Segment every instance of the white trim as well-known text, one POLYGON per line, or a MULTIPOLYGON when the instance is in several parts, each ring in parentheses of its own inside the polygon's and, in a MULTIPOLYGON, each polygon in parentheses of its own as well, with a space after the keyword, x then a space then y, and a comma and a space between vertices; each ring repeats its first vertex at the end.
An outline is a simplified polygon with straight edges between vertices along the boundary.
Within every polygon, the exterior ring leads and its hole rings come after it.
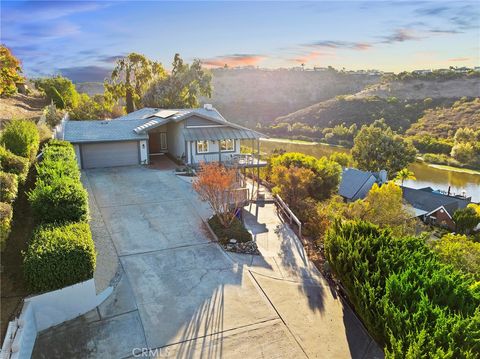
POLYGON ((433 213, 439 211, 437 210, 443 209, 448 216, 449 218, 453 220, 453 219, 443 205, 425 214, 425 216, 428 216, 433 213))
POLYGON ((209 153, 209 141, 207 140, 197 140, 199 141, 195 141, 196 149, 196 153, 199 154, 204 154, 209 153), (207 147, 206 151, 200 151, 199 148, 199 142, 201 142, 205 143, 207 147))

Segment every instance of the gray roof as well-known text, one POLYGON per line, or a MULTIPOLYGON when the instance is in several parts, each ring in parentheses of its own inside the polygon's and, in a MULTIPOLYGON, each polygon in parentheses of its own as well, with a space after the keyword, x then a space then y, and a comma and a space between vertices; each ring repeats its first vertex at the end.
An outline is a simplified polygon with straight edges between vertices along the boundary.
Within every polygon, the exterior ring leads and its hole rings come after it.
POLYGON ((65 121, 64 139, 73 143, 86 142, 93 142, 116 141, 148 139, 148 131, 154 128, 170 122, 179 122, 192 116, 198 116, 212 121, 221 126, 217 127, 201 127, 184 129, 184 134, 185 140, 199 140, 246 139, 255 139, 266 137, 260 133, 230 122, 226 121, 220 113, 215 109, 208 110, 204 108, 169 110, 170 111, 176 111, 176 113, 165 118, 159 117, 159 112, 163 110, 156 108, 144 108, 112 120, 104 121, 65 121))
POLYGON ((341 181, 339 187, 339 194, 343 197, 349 199, 353 199, 358 192, 371 176, 375 178, 374 174, 353 168, 347 168, 343 170, 341 181))
POLYGON ((264 136, 258 133, 258 132, 243 128, 234 128, 226 126, 224 127, 214 127, 192 128, 187 128, 183 129, 183 134, 186 141, 211 140, 240 139, 258 139, 264 136))
POLYGON ((64 125, 64 140, 74 143, 96 142, 117 141, 148 139, 148 135, 145 133, 138 134, 132 130, 148 121, 144 120, 134 120, 118 121, 112 120, 104 121, 92 120, 90 121, 66 121, 64 125))
MULTIPOLYGON (((174 121, 178 122, 189 117, 194 115, 198 115, 202 117, 208 118, 216 122, 227 123, 226 119, 213 107, 211 111, 203 108, 196 108, 194 109, 173 109, 170 111, 177 111, 177 113, 167 118, 174 121)), ((114 120, 145 119, 150 118, 163 119, 160 117, 156 117, 155 115, 164 109, 157 108, 144 108, 139 110, 138 110, 124 116, 119 117, 114 120)))
POLYGON ((416 209, 429 213, 443 206, 451 217, 457 209, 465 208, 470 202, 470 198, 461 198, 442 194, 435 191, 428 187, 421 189, 415 189, 407 187, 402 187, 403 195, 404 200, 410 204, 416 209))

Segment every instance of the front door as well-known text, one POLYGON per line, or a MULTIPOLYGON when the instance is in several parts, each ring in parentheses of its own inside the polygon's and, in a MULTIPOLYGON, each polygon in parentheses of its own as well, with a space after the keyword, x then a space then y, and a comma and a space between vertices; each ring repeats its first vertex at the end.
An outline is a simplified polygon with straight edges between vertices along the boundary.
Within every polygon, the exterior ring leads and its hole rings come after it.
POLYGON ((167 139, 166 132, 153 132, 149 134, 149 153, 152 154, 166 152, 168 148, 167 143, 167 139))

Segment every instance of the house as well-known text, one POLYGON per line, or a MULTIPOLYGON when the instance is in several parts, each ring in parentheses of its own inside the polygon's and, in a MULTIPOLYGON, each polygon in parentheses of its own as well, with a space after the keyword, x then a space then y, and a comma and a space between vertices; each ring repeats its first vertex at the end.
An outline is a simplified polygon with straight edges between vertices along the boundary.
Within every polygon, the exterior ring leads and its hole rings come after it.
POLYGON ((143 164, 147 164, 156 156, 166 154, 175 159, 190 165, 198 165, 201 161, 208 162, 217 161, 242 167, 260 167, 267 164, 252 155, 240 155, 240 141, 246 141, 259 151, 259 139, 266 136, 260 133, 227 121, 217 110, 210 105, 205 105, 204 108, 167 110, 155 108, 144 108, 113 120, 99 121, 63 121, 56 132, 56 137, 71 142, 74 146, 80 167, 85 169, 89 168, 108 167, 143 164))
POLYGON ((359 170, 354 168, 345 168, 342 173, 341 181, 339 187, 339 194, 343 197, 345 201, 350 202, 365 198, 372 187, 374 183, 382 184, 387 181, 387 172, 383 170, 377 173, 359 170))
POLYGON ((402 187, 403 195, 404 200, 414 208, 415 216, 419 218, 424 222, 428 224, 436 225, 447 228, 451 230, 455 230, 455 223, 453 220, 453 215, 456 210, 464 208, 471 202, 471 197, 467 197, 456 195, 448 195, 435 190, 430 187, 415 189, 407 187, 402 187))

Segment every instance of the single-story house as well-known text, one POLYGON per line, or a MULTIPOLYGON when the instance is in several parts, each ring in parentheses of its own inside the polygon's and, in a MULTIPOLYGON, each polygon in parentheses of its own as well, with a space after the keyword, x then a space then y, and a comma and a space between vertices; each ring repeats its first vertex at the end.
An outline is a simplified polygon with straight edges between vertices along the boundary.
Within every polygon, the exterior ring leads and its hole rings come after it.
POLYGON ((345 168, 342 173, 341 181, 339 187, 339 194, 348 202, 353 202, 357 200, 365 198, 368 193, 374 184, 376 183, 381 185, 387 181, 387 172, 384 170, 375 173, 366 171, 359 170, 354 168, 345 168))
POLYGON ((412 206, 415 212, 415 216, 419 218, 424 222, 428 224, 436 225, 447 228, 453 231, 455 230, 455 223, 453 219, 453 215, 456 210, 465 208, 471 201, 471 197, 465 197, 457 195, 450 195, 442 193, 429 187, 419 189, 415 189, 407 187, 402 187, 403 199, 412 206))
POLYGON ((265 164, 252 156, 244 156, 240 154, 240 140, 247 140, 254 147, 256 141, 259 152, 259 139, 266 136, 258 132, 227 121, 217 110, 210 105, 205 105, 204 108, 167 110, 155 108, 144 108, 113 120, 91 121, 65 121, 56 129, 56 137, 71 142, 74 146, 80 168, 89 168, 108 167, 143 164, 148 164, 152 156, 166 154, 187 164, 196 165, 203 161, 207 162, 218 161, 252 167, 260 166, 265 164))

